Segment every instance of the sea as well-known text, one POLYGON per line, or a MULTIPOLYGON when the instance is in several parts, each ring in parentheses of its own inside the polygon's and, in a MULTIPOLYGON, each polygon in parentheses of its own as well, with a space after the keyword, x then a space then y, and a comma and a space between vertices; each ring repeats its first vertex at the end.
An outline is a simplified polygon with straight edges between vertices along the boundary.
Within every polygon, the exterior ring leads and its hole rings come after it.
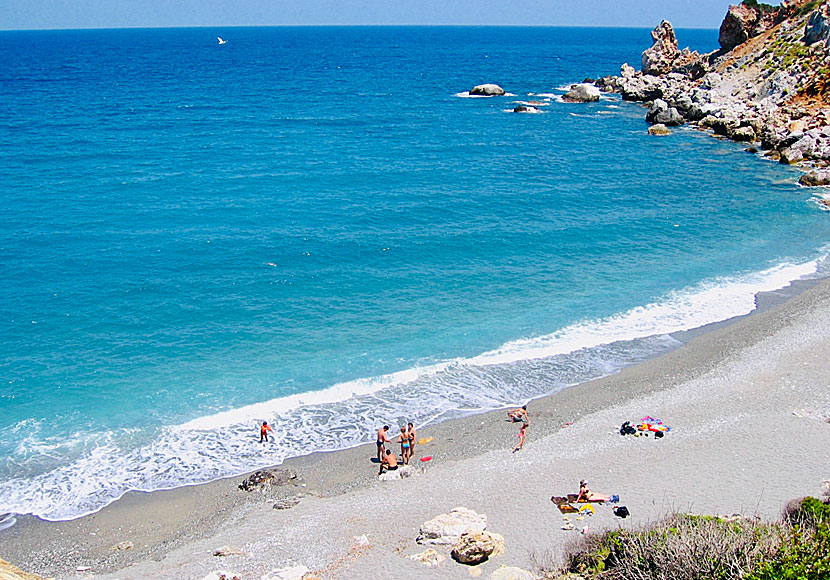
MULTIPOLYGON (((757 294, 829 274, 830 217, 817 201, 820 191, 796 185, 800 172, 693 129, 680 127, 667 137, 649 137, 643 107, 610 94, 588 105, 562 102, 568 84, 618 72, 624 61, 639 67, 641 52, 651 44, 649 30, 527 27, 265 27, 0 32, 0 512, 7 527, 18 513, 63 521, 95 512, 129 491, 167 489, 238 475, 296 456, 370 443, 382 424, 431 423, 521 404, 665 353, 681 344, 676 333, 747 314, 755 308, 757 294), (502 97, 474 98, 468 90, 481 83, 498 83, 509 93, 502 97), (265 420, 275 428, 274 441, 260 445, 258 425, 265 420), (537 100, 539 113, 515 114, 514 106, 537 100)), ((718 47, 715 30, 678 30, 679 43, 704 53, 718 47)))

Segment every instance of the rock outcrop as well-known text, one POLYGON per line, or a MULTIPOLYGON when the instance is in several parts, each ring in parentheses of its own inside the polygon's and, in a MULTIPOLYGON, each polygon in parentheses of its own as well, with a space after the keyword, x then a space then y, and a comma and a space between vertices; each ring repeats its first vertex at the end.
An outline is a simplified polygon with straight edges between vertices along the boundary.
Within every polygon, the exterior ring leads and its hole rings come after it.
POLYGON ((563 95, 562 99, 567 102, 592 102, 599 101, 601 94, 600 90, 595 85, 586 83, 579 83, 571 86, 570 90, 563 95))
POLYGON ((780 22, 780 20, 789 14, 788 6, 775 7, 761 3, 751 4, 741 4, 729 6, 727 13, 721 25, 719 33, 719 43, 723 50, 729 51, 742 44, 748 40, 762 34, 780 22))
MULTIPOLYGON (((636 71, 626 63, 622 65, 619 75, 598 79, 595 84, 602 91, 619 93, 624 100, 643 102, 648 106, 646 118, 649 123, 670 126, 690 123, 737 141, 755 143, 769 152, 767 156, 788 163, 808 164, 821 168, 830 165, 830 35, 830 8, 825 0, 809 13, 810 3, 789 1, 778 7, 741 5, 731 7, 721 29, 721 42, 725 49, 704 55, 678 49, 670 22, 662 21, 652 34, 654 44, 643 53, 643 70, 636 71), (752 44, 745 40, 764 35, 752 44)), ((655 129, 652 134, 663 134, 662 129, 655 129)))
POLYGON ((663 124, 656 124, 649 127, 648 131, 649 135, 662 136, 670 135, 671 131, 663 124))
POLYGON ((478 85, 472 88, 469 92, 470 95, 485 96, 502 96, 506 94, 503 88, 496 84, 481 84, 483 85, 478 85))
POLYGON ((803 41, 807 46, 820 42, 827 44, 830 40, 830 5, 822 4, 816 11, 811 14, 807 21, 803 41))
POLYGON ((799 183, 803 185, 812 187, 823 186, 830 186, 830 171, 822 171, 814 170, 806 173, 799 178, 799 183))
POLYGON ((492 556, 496 556, 504 553, 504 537, 487 531, 477 531, 475 532, 466 532, 460 535, 453 545, 451 555, 457 561, 464 564, 477 565, 487 560, 492 556))
POLYGON ((463 507, 456 507, 447 514, 441 514, 421 525, 416 542, 422 544, 449 545, 454 543, 464 532, 480 532, 485 530, 487 523, 486 516, 463 507))

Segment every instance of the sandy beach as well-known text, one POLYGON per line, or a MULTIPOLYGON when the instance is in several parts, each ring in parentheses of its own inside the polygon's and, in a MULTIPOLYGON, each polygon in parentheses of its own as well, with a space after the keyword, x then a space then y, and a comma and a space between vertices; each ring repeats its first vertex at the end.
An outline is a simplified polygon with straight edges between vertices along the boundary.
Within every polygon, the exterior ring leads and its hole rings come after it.
POLYGON ((281 567, 303 565, 322 578, 362 579, 383 577, 445 579, 471 577, 471 568, 449 559, 449 547, 436 547, 448 559, 438 568, 427 568, 407 557, 427 548, 414 542, 421 523, 460 505, 487 515, 488 529, 505 537, 506 552, 475 568, 485 577, 502 566, 517 566, 536 572, 538 562, 556 562, 584 525, 596 530, 620 526, 635 526, 674 511, 714 514, 743 514, 775 519, 788 499, 821 492, 821 483, 830 476, 830 282, 824 281, 779 305, 693 336, 678 350, 604 379, 577 386, 530 404, 531 423, 525 449, 511 454, 519 427, 506 421, 502 411, 423 427, 418 436, 435 438, 416 450, 416 457, 433 456, 429 463, 416 461, 418 474, 402 481, 378 482, 373 445, 298 458, 284 464, 300 476, 278 492, 286 496, 303 495, 301 503, 289 509, 273 509, 274 499, 237 489, 241 476, 199 486, 149 494, 132 493, 94 515, 70 522, 48 523, 25 517, 0 534, 0 555, 27 570, 60 578, 137 579, 141 578, 200 579, 220 569, 244 579, 258 579, 281 567), (549 498, 575 491, 584 477, 595 491, 618 494, 632 514, 626 521, 613 516, 609 505, 597 506, 596 515, 575 522, 578 530, 562 531, 563 517, 549 498), (648 415, 660 418, 673 429, 664 439, 619 436, 619 424, 648 415), (244 554, 218 557, 213 552, 222 546, 233 546, 244 554), (368 546, 355 539, 365 535, 368 546))

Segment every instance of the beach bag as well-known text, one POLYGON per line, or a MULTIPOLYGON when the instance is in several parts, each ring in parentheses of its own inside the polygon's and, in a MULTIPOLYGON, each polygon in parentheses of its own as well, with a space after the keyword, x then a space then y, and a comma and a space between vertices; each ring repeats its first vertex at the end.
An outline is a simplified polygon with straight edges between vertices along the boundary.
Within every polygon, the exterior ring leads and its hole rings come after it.
POLYGON ((626 506, 618 506, 613 509, 614 515, 621 518, 626 518, 630 515, 629 511, 626 506))

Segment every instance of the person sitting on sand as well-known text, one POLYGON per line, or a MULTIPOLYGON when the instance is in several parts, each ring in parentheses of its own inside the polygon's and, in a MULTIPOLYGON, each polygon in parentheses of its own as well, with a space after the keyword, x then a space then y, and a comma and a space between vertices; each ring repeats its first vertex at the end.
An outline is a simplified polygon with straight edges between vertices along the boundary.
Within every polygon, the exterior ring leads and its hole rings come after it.
POLYGON ((397 456, 390 451, 392 450, 386 450, 385 455, 381 463, 379 473, 378 475, 382 474, 385 470, 390 471, 394 471, 398 469, 398 463, 397 456))
POLYGON ((526 432, 528 425, 527 423, 523 423, 520 429, 519 436, 519 443, 514 447, 513 452, 515 452, 522 449, 525 441, 526 436, 526 432))
POLYGON ((403 464, 408 464, 410 456, 410 440, 408 432, 406 427, 402 426, 401 429, 401 434, 398 436, 401 448, 401 459, 403 464))
POLYGON ((527 405, 525 405, 520 408, 515 409, 507 412, 508 417, 511 421, 515 422, 524 421, 529 424, 529 416, 527 412, 527 405))
POLYGON ((389 425, 384 425, 377 433, 377 458, 380 463, 383 459, 385 450, 385 443, 391 443, 392 441, 388 438, 387 433, 389 429, 389 425))
POLYGON ((575 502, 606 502, 611 500, 611 496, 602 494, 598 494, 591 491, 588 486, 588 482, 584 480, 581 480, 579 493, 575 502))
POLYGON ((268 435, 269 432, 273 433, 273 429, 268 425, 266 421, 263 421, 260 430, 260 443, 262 443, 269 440, 268 435))

